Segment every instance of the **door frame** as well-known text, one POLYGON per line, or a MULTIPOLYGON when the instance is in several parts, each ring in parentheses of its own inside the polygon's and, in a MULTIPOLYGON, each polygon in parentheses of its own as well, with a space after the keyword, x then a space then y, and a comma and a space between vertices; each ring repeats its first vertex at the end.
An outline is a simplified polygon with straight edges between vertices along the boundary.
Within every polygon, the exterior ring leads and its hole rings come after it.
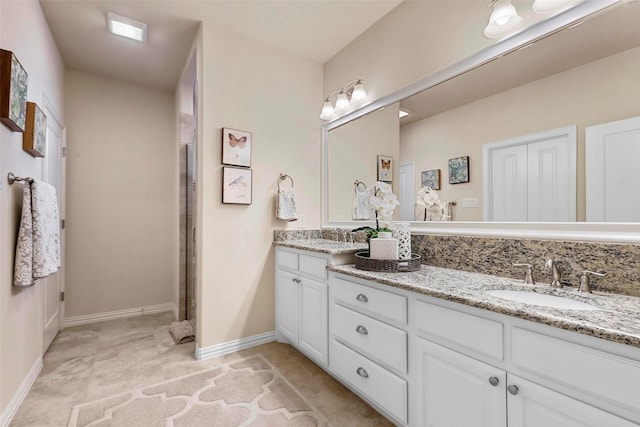
MULTIPOLYGON (((59 165, 59 187, 57 191, 59 202, 59 216, 61 223, 65 220, 66 212, 66 128, 58 112, 53 104, 45 94, 42 94, 43 109, 48 121, 50 120, 54 122, 60 130, 60 156, 58 157, 59 165)), ((60 268, 56 274, 58 275, 59 292, 64 295, 66 282, 65 235, 65 231, 61 225, 60 232, 60 248, 61 264, 60 268)), ((64 328, 65 310, 65 303, 58 297, 58 309, 59 313, 58 332, 64 328)), ((48 175, 49 162, 52 160, 49 156, 42 160, 42 170, 41 170, 43 181, 48 175)), ((42 298, 43 321, 46 322, 45 293, 45 289, 43 285, 42 290, 43 300, 42 298)), ((48 348, 48 344, 43 346, 43 354, 48 348)), ((44 344, 44 329, 46 325, 43 322, 43 344, 44 344)))

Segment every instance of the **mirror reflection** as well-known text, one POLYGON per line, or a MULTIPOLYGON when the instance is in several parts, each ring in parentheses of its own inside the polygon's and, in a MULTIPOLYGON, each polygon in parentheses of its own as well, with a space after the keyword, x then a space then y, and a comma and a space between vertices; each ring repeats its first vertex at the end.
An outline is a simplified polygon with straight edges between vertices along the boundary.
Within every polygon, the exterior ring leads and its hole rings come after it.
POLYGON ((640 4, 635 2, 614 9, 571 28, 563 30, 432 88, 328 132, 327 209, 329 221, 349 221, 354 219, 355 181, 361 181, 368 186, 378 179, 380 156, 391 159, 391 185, 401 204, 394 214, 396 220, 521 221, 605 221, 640 222, 640 192, 628 190, 638 182, 635 170, 640 162, 640 118, 640 84, 640 4), (448 206, 440 216, 431 214, 418 200, 418 192, 426 185, 433 188, 439 201, 448 206), (405 118, 399 118, 399 111, 409 112, 405 118))

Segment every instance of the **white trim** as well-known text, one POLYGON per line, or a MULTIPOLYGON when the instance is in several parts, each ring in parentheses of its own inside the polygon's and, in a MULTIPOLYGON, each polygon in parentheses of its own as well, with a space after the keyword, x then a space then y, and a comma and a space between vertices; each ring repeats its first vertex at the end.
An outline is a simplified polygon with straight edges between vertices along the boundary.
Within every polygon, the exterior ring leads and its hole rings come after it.
POLYGON ((67 327, 79 325, 99 322, 123 318, 139 316, 153 313, 170 312, 176 313, 178 311, 174 303, 167 303, 165 304, 161 304, 127 309, 93 314, 77 316, 65 318, 64 322, 64 326, 67 327))
POLYGON ((13 418, 26 397, 42 369, 43 365, 43 361, 42 357, 39 357, 34 364, 27 375, 23 380, 18 389, 0 416, 0 427, 8 427, 13 418))
POLYGON ((234 340, 202 348, 196 345, 195 356, 197 360, 204 360, 224 355, 245 349, 264 344, 277 340, 275 331, 269 332, 244 338, 234 340))

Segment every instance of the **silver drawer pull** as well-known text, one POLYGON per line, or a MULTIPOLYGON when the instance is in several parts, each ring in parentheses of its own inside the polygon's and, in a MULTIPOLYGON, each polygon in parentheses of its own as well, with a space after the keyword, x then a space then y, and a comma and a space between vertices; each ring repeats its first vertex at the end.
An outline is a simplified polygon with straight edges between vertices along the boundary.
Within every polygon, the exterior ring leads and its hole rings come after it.
POLYGON ((364 378, 368 378, 369 377, 368 373, 364 368, 360 367, 356 371, 358 375, 364 378))
POLYGON ((519 388, 515 385, 511 384, 513 385, 508 385, 507 388, 508 392, 513 395, 517 395, 519 391, 519 388))
POLYGON ((356 300, 361 301, 359 302, 367 303, 368 301, 368 299, 366 295, 362 294, 358 294, 356 298, 356 300))
POLYGON ((368 335, 368 331, 365 326, 360 325, 358 327, 357 325, 356 332, 357 332, 363 335, 368 335))
POLYGON ((493 376, 489 378, 489 383, 493 386, 497 386, 499 383, 499 378, 494 376, 493 376))

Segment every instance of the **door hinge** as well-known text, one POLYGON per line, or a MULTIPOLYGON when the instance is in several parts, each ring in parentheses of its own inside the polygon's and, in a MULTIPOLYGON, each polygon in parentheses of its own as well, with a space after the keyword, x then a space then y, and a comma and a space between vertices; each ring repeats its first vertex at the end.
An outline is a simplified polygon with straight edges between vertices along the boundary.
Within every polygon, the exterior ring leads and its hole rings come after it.
POLYGON ((65 295, 64 291, 60 293, 60 301, 63 302, 65 301, 65 295))
POLYGON ((61 221, 61 229, 65 229, 66 221, 67 220, 63 219, 61 221))
POLYGON ((63 146, 61 149, 61 157, 64 157, 62 158, 66 157, 66 147, 63 146))

